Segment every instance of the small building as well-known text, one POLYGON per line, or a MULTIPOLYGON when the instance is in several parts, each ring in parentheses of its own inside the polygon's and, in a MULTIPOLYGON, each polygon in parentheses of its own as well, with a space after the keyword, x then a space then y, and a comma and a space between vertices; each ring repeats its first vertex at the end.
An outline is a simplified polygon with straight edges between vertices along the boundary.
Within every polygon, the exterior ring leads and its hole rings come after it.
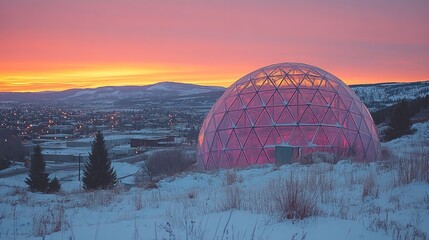
POLYGON ((134 138, 130 139, 130 145, 132 148, 141 147, 156 147, 160 145, 160 142, 167 142, 169 138, 165 137, 151 137, 147 136, 149 137, 138 138, 134 138))

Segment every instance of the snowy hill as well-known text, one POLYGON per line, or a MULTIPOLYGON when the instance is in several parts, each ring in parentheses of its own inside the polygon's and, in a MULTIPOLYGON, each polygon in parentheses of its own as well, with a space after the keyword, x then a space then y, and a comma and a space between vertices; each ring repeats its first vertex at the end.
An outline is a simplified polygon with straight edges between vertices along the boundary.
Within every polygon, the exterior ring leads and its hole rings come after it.
POLYGON ((362 100, 367 106, 371 110, 376 110, 392 105, 397 102, 403 99, 415 99, 418 97, 423 97, 429 94, 429 81, 420 81, 422 82, 399 83, 386 83, 378 84, 356 85, 352 85, 350 86, 355 92, 362 100))
POLYGON ((76 171, 63 171, 50 173, 60 179, 64 190, 58 195, 41 194, 28 192, 24 181, 26 174, 0 178, 0 239, 187 239, 191 240, 218 239, 307 239, 429 239, 429 185, 428 164, 429 122, 413 125, 417 132, 383 145, 386 161, 376 163, 362 164, 343 160, 336 164, 321 163, 310 165, 295 164, 278 167, 269 164, 242 169, 207 172, 189 172, 166 178, 160 181, 157 189, 145 189, 134 185, 134 177, 126 177, 138 170, 138 166, 125 163, 112 163, 123 183, 130 184, 130 189, 122 187, 111 191, 83 192, 80 188, 76 171))
POLYGON ((90 89, 74 89, 57 92, 22 93, 0 93, 0 101, 16 101, 20 102, 35 101, 73 101, 77 102, 98 100, 96 101, 107 101, 112 102, 124 99, 143 98, 157 98, 179 96, 185 96, 197 94, 208 93, 215 91, 224 91, 222 87, 203 86, 191 84, 168 82, 162 82, 151 85, 141 86, 127 86, 105 87, 90 89))

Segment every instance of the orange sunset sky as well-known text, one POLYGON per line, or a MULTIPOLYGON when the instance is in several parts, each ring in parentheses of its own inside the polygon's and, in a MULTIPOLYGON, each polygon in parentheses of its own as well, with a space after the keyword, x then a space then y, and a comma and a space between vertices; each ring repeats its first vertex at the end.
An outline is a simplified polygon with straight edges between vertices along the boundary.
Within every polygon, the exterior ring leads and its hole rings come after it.
POLYGON ((134 85, 145 85, 163 81, 185 82, 206 85, 228 86, 242 76, 260 67, 281 62, 302 62, 317 66, 334 74, 348 84, 399 81, 416 81, 429 79, 429 0, 380 0, 346 1, 342 0, 286 1, 275 0, 253 1, 223 0, 215 1, 167 0, 163 1, 125 0, 60 0, 0 0, 0 92, 46 91, 105 86, 134 85))

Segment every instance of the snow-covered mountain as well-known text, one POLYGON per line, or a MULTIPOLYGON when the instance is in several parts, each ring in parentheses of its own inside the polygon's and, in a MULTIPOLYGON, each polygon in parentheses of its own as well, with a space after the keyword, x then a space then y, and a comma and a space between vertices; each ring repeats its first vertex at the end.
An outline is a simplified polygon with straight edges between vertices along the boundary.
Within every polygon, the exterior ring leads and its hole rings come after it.
MULTIPOLYGON (((58 101, 79 102, 88 101, 107 102, 124 104, 157 99, 163 99, 167 98, 174 102, 177 99, 181 99, 187 96, 192 97, 194 95, 203 100, 206 96, 208 105, 221 96, 225 88, 221 87, 205 86, 190 84, 167 82, 162 82, 156 84, 144 86, 127 86, 105 87, 90 89, 74 89, 58 92, 20 93, 0 93, 0 101, 34 102, 41 101, 58 101)), ((421 82, 399 83, 386 83, 376 84, 354 85, 350 86, 368 107, 371 110, 377 110, 395 103, 403 99, 412 99, 425 96, 429 94, 429 81, 419 81, 421 82)))
POLYGON ((350 86, 361 99, 367 106, 371 110, 376 110, 388 106, 392 105, 397 102, 403 99, 415 99, 419 97, 423 97, 429 94, 429 81, 419 81, 421 82, 399 83, 386 83, 376 84, 354 85, 350 86))
POLYGON ((90 101, 94 100, 101 101, 105 100, 114 101, 125 99, 144 98, 176 97, 207 93, 218 91, 224 91, 223 87, 204 86, 191 84, 168 82, 162 82, 151 85, 141 86, 126 86, 104 87, 89 89, 74 89, 57 92, 22 93, 0 93, 0 101, 14 101, 23 102, 32 101, 30 102, 39 101, 90 101))

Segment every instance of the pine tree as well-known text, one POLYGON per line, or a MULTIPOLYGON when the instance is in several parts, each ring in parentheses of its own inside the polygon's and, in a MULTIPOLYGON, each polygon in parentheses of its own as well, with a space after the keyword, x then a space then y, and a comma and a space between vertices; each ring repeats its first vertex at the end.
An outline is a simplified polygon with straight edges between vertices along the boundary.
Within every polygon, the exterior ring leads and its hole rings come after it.
POLYGON ((88 162, 85 164, 85 168, 83 174, 83 188, 86 190, 104 189, 108 189, 114 187, 117 181, 116 173, 112 166, 110 161, 108 158, 108 153, 105 144, 104 138, 102 132, 99 131, 96 135, 94 142, 92 143, 92 147, 88 162))
POLYGON ((28 177, 25 179, 25 183, 28 185, 30 190, 33 191, 43 192, 47 192, 49 181, 48 175, 45 171, 45 163, 42 152, 41 147, 38 145, 34 147, 34 154, 32 159, 28 177))

